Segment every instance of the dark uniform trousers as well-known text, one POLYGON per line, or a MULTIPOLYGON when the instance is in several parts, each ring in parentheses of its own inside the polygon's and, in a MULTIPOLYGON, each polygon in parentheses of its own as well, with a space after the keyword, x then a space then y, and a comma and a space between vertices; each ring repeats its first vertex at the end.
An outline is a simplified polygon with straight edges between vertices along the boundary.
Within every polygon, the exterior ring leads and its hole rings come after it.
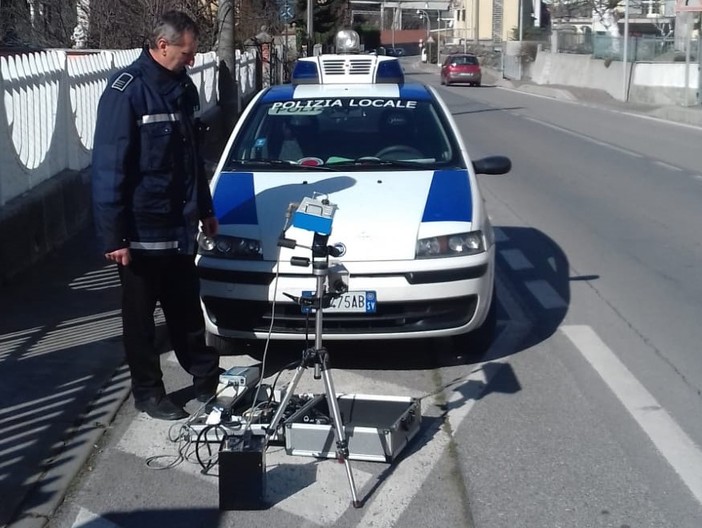
POLYGON ((219 372, 219 358, 216 349, 206 346, 204 321, 199 302, 199 284, 193 255, 144 256, 133 250, 131 263, 127 266, 118 266, 122 289, 122 307, 123 337, 127 361, 131 372, 132 390, 136 402, 165 394, 159 355, 155 342, 155 328, 154 313, 158 300, 164 313, 172 347, 181 366, 193 376, 193 385, 197 395, 214 393, 217 387, 219 372))

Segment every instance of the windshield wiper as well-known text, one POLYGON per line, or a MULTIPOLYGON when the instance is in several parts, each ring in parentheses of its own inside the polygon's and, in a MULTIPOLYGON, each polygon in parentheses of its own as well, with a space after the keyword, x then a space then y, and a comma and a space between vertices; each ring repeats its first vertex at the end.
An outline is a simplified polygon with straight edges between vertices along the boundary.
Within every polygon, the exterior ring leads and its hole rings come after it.
POLYGON ((229 164, 232 165, 240 164, 241 165, 283 165, 288 166, 293 164, 292 162, 285 160, 274 159, 264 158, 258 158, 254 159, 246 159, 230 160, 229 164))
POLYGON ((282 167, 286 170, 296 171, 303 170, 337 171, 337 169, 321 165, 301 165, 291 161, 275 159, 261 158, 256 159, 250 159, 232 160, 226 165, 226 169, 230 170, 235 166, 255 166, 282 167))
POLYGON ((433 159, 430 161, 424 159, 415 161, 405 160, 390 160, 373 157, 362 157, 351 160, 335 161, 328 165, 336 166, 363 166, 386 167, 396 167, 417 169, 418 168, 423 169, 434 168, 436 162, 433 159))

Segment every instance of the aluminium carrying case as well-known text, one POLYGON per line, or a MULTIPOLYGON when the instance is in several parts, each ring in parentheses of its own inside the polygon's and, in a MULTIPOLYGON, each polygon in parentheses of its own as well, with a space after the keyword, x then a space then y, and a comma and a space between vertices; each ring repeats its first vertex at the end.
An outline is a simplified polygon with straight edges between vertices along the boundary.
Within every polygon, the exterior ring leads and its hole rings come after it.
MULTIPOLYGON (((337 400, 348 443, 349 460, 391 462, 419 431, 421 420, 420 399, 407 397, 349 394, 337 395, 337 400)), ((336 458, 336 439, 333 427, 334 421, 325 394, 315 395, 284 422, 285 447, 287 454, 320 458, 336 458)))

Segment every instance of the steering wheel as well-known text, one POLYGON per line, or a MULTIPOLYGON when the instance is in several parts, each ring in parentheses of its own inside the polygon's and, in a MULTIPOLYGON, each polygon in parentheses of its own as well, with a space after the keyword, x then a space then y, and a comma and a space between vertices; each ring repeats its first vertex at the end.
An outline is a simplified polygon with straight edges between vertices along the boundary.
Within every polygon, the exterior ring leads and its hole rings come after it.
POLYGON ((405 159, 414 159, 423 158, 424 154, 415 148, 407 145, 392 145, 382 149, 375 154, 375 157, 382 159, 400 160, 405 159))

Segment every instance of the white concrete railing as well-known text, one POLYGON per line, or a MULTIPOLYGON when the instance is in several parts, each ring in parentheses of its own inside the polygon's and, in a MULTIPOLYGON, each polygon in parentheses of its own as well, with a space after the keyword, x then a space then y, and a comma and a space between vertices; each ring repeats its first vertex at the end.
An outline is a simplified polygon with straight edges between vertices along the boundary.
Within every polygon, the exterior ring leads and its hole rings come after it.
POLYGON ((537 55, 535 61, 529 65, 529 75, 535 83, 545 85, 552 84, 582 87, 607 91, 613 98, 630 102, 657 105, 679 105, 686 106, 696 103, 695 97, 699 84, 698 63, 687 65, 678 62, 630 63, 631 72, 628 78, 628 87, 624 83, 623 62, 595 59, 588 55, 583 55, 540 51, 537 55))
MULTIPOLYGON (((141 53, 138 49, 75 55, 65 51, 53 50, 0 58, 0 206, 66 169, 79 170, 86 168, 90 161, 98 101, 110 76, 133 61, 141 53)), ((190 73, 199 91, 201 112, 206 112, 218 103, 218 61, 215 51, 197 55, 190 73)), ((255 53, 241 53, 237 67, 240 95, 249 96, 255 88, 255 53)))

